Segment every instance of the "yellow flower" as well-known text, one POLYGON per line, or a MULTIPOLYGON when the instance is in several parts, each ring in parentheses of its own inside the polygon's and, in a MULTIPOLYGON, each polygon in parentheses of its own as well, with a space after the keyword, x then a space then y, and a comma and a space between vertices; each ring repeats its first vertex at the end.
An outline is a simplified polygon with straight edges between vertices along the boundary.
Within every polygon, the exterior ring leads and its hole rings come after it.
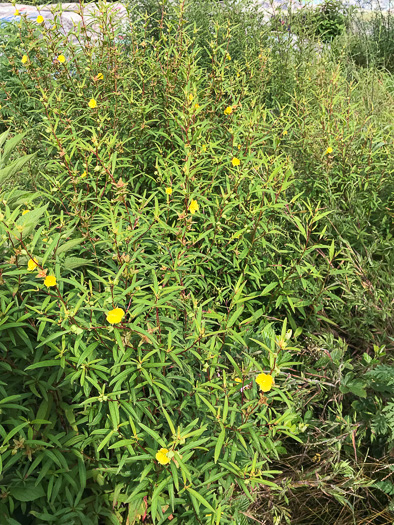
POLYGON ((30 212, 29 211, 28 209, 24 210, 23 209, 22 216, 30 212))
POLYGON ((199 210, 199 206, 196 200, 192 200, 190 205, 189 208, 190 213, 193 214, 197 211, 199 210))
POLYGON ((227 52, 227 60, 231 61, 232 58, 231 57, 227 52))
POLYGON ((92 109, 96 108, 97 104, 96 100, 92 98, 89 102, 88 104, 91 109, 92 109))
POLYGON ((230 115, 231 114, 233 110, 231 106, 228 106, 224 111, 225 116, 226 115, 230 115))
POLYGON ((49 288, 50 287, 56 286, 56 277, 51 275, 49 275, 45 278, 44 283, 44 285, 49 288))
POLYGON ((200 108, 200 106, 197 102, 194 107, 196 110, 200 108))
POLYGON ((156 460, 162 465, 168 464, 170 462, 170 458, 167 455, 169 451, 165 448, 161 448, 156 454, 156 460))
POLYGON ((116 324, 120 323, 123 318, 125 314, 124 310, 121 308, 115 308, 107 313, 107 315, 106 320, 111 324, 116 324))
POLYGON ((37 23, 39 24, 43 23, 44 19, 42 15, 39 15, 36 20, 37 23))
POLYGON ((231 162, 232 162, 232 165, 235 166, 239 166, 240 164, 240 160, 238 158, 234 157, 231 162))
POLYGON ((81 176, 79 177, 84 178, 88 175, 87 174, 85 170, 81 175, 81 176))
POLYGON ((167 195, 171 195, 172 193, 172 189, 171 187, 167 187, 166 190, 165 189, 167 195))
POLYGON ((27 55, 23 55, 21 60, 22 64, 23 64, 27 63, 28 59, 28 56, 27 55))
POLYGON ((202 148, 202 152, 206 152, 207 148, 207 145, 203 145, 202 148))
POLYGON ((241 379, 238 377, 237 377, 233 380, 237 383, 242 383, 242 379, 241 379))
POLYGON ((14 16, 19 16, 20 15, 19 10, 17 10, 14 12, 14 16))
POLYGON ((325 155, 330 154, 333 152, 333 148, 332 147, 328 147, 325 153, 325 155))
POLYGON ((38 265, 37 261, 34 259, 29 259, 27 266, 29 271, 33 271, 38 265))
POLYGON ((194 99, 194 95, 193 94, 189 94, 189 98, 188 96, 190 102, 194 99))
POLYGON ((274 381, 273 377, 271 375, 262 373, 256 377, 256 382, 260 387, 261 391, 266 392, 270 391, 273 385, 274 381))
POLYGON ((287 130, 284 130, 283 133, 283 135, 287 135, 288 134, 287 130))
POLYGON ((57 59, 60 63, 64 63, 66 61, 66 57, 65 59, 64 54, 63 56, 62 54, 58 56, 57 59))
POLYGON ((103 78, 103 74, 102 73, 98 73, 97 78, 98 80, 102 80, 103 78))

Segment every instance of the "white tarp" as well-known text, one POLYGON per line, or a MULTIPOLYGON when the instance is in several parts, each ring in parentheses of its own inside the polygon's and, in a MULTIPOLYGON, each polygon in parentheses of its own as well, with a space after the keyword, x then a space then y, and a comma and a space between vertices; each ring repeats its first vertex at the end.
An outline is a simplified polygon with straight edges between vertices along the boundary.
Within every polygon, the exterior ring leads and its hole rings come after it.
MULTIPOLYGON (((53 4, 38 6, 31 6, 20 4, 13 5, 10 3, 0 3, 0 25, 11 23, 19 22, 22 16, 35 22, 40 15, 45 19, 42 23, 49 27, 53 26, 55 17, 58 26, 62 33, 67 34, 75 30, 78 24, 84 25, 98 31, 100 29, 95 27, 95 16, 100 14, 99 8, 96 4, 92 3, 84 5, 82 11, 79 3, 73 3, 53 4)), ((109 16, 113 15, 120 20, 126 17, 126 7, 120 3, 112 3, 108 4, 109 10, 109 16)))

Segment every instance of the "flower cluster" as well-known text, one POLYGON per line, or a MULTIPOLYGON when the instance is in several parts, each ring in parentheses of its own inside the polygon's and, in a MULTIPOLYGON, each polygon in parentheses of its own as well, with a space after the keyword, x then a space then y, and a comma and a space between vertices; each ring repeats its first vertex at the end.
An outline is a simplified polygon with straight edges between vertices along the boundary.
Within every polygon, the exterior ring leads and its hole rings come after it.
MULTIPOLYGON (((41 269, 37 275, 37 278, 44 278, 44 284, 47 288, 54 287, 57 285, 57 280, 55 276, 51 275, 47 275, 47 270, 41 269)), ((34 258, 30 258, 28 261, 27 265, 28 271, 34 271, 39 265, 38 261, 34 258)))

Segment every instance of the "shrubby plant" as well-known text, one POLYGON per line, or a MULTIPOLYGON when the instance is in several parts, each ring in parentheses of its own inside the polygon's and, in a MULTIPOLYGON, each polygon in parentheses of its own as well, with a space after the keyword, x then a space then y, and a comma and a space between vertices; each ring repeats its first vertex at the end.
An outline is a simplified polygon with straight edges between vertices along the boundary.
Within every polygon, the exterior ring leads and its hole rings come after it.
MULTIPOLYGON (((251 495, 259 483, 275 487, 268 461, 283 451, 283 437, 297 438, 299 418, 278 375, 293 363, 286 324, 278 337, 266 321, 264 299, 278 283, 264 282, 252 265, 261 249, 258 238, 269 234, 267 224, 284 221, 285 197, 292 169, 280 158, 264 187, 239 168, 252 155, 254 171, 264 180, 267 165, 252 153, 261 136, 247 130, 258 125, 255 111, 246 122, 233 120, 238 107, 229 96, 220 103, 221 79, 204 86, 196 55, 186 53, 192 43, 180 25, 169 42, 167 32, 160 45, 144 40, 139 42, 132 70, 125 49, 115 47, 116 33, 107 32, 109 40, 88 45, 73 56, 63 37, 50 31, 37 41, 35 27, 26 26, 26 46, 30 37, 37 45, 34 52, 11 58, 15 75, 28 75, 41 93, 30 93, 35 112, 46 116, 41 127, 52 159, 46 166, 44 184, 38 196, 11 190, 2 195, 2 259, 4 368, 10 376, 3 388, 3 488, 2 515, 7 522, 28 513, 39 521, 92 522, 105 518, 115 523, 147 514, 157 523, 170 517, 183 523, 231 521, 226 495, 233 490, 251 495), (232 272, 224 272, 228 262, 227 244, 239 259, 232 272), (110 53, 92 69, 91 58, 100 50, 110 53), (250 353, 246 338, 258 338, 258 351, 250 353), (169 63, 167 77, 162 78, 159 59, 169 63), (210 99, 219 107, 215 113, 209 107, 210 99), (86 91, 81 71, 89 86, 86 91), (48 57, 48 48, 57 54, 48 57)), ((213 69, 219 76, 229 56, 219 54, 213 69)))
POLYGON ((294 12, 291 22, 295 31, 301 33, 306 32, 310 38, 316 38, 326 42, 330 42, 337 37, 344 33, 345 29, 350 25, 350 11, 341 1, 335 0, 326 0, 317 6, 308 5, 298 11, 294 12))
MULTIPOLYGON (((28 514, 34 523, 131 523, 150 520, 156 523, 245 523, 249 516, 291 523, 308 502, 293 505, 288 491, 302 491, 302 480, 294 480, 293 458, 313 454, 304 474, 306 480, 317 478, 324 433, 335 461, 324 463, 328 481, 310 496, 348 505, 340 485, 344 479, 354 479, 353 516, 369 497, 368 488, 390 494, 377 473, 369 485, 354 453, 378 444, 368 430, 370 410, 388 407, 387 392, 376 390, 373 375, 390 368, 389 352, 380 352, 368 363, 363 361, 373 348, 390 348, 392 294, 390 212, 392 208, 392 129, 388 81, 384 75, 360 75, 348 61, 344 40, 333 41, 331 50, 319 49, 304 33, 293 46, 287 27, 275 18, 259 30, 260 18, 240 9, 235 27, 234 12, 209 1, 205 10, 192 3, 173 8, 168 2, 130 11, 128 20, 118 21, 106 4, 90 28, 83 25, 64 37, 57 21, 50 27, 22 20, 20 31, 7 41, 0 61, 2 122, 15 133, 2 135, 4 177, 0 173, 1 333, 2 398, 0 420, 2 472, 0 512, 5 523, 22 523, 28 514), (354 366, 348 348, 363 348, 354 366), (333 398, 339 400, 329 417, 325 413, 333 398), (359 392, 376 395, 371 405, 359 392)), ((388 412, 383 436, 391 436, 391 417, 388 412)))
POLYGON ((161 214, 158 198, 127 195, 122 184, 107 189, 114 199, 102 198, 96 220, 91 219, 88 235, 78 216, 73 220, 60 206, 71 205, 75 186, 65 178, 60 191, 70 188, 70 201, 60 200, 58 214, 50 213, 42 197, 14 190, 2 194, 2 333, 3 369, 9 378, 2 388, 2 438, 3 492, 2 517, 11 523, 14 515, 29 513, 39 520, 94 524, 100 515, 115 523, 149 513, 156 522, 169 517, 191 523, 205 516, 210 521, 229 521, 228 505, 220 502, 236 485, 249 496, 259 482, 274 487, 268 461, 283 451, 283 435, 297 439, 299 417, 292 408, 291 395, 280 383, 279 374, 292 364, 290 336, 284 324, 280 337, 268 326, 254 321, 252 312, 244 315, 245 285, 240 279, 227 306, 197 297, 195 281, 202 277, 193 275, 194 259, 202 255, 187 244, 200 210, 198 200, 192 200, 184 217, 187 227, 180 243, 170 222, 173 192, 167 191, 161 214), (246 336, 257 341, 259 351, 249 352, 246 336))

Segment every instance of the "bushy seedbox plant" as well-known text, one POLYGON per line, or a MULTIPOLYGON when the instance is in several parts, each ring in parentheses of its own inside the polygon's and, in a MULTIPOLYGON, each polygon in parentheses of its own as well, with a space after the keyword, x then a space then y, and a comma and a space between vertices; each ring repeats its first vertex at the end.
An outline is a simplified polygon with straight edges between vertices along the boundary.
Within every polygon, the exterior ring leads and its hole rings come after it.
MULTIPOLYGON (((96 22, 103 27, 89 37, 84 26, 73 35, 81 45, 71 44, 56 28, 22 22, 24 52, 9 57, 12 70, 29 96, 32 119, 39 119, 35 164, 46 155, 41 191, 35 193, 9 188, 10 170, 2 172, 1 250, 3 383, 2 387, 2 517, 8 524, 27 514, 41 521, 68 523, 126 522, 148 514, 155 521, 231 523, 230 502, 233 491, 251 495, 259 484, 274 486, 268 461, 283 451, 282 437, 297 438, 299 419, 286 386, 286 368, 292 365, 291 334, 285 326, 277 336, 269 324, 274 305, 295 309, 314 308, 313 299, 289 298, 285 283, 294 280, 294 268, 282 279, 279 260, 283 245, 280 236, 299 235, 300 219, 291 218, 303 209, 289 192, 292 182, 292 166, 285 157, 271 155, 277 139, 244 85, 247 72, 233 66, 225 42, 213 42, 210 75, 198 67, 198 49, 185 31, 183 17, 154 41, 144 29, 126 28, 106 15, 96 22), (276 381, 261 393, 255 379, 262 374, 276 381)), ((309 238, 317 227, 319 210, 309 210, 309 238)), ((24 110, 21 100, 10 111, 24 110)), ((299 264, 306 256, 301 247, 299 264)))
MULTIPOLYGON (((387 339, 381 328, 389 320, 390 285, 388 250, 391 164, 388 159, 392 131, 386 114, 373 115, 367 101, 358 102, 368 82, 352 83, 323 50, 317 54, 313 43, 297 49, 289 41, 286 27, 270 35, 253 24, 250 12, 234 27, 218 6, 207 3, 208 13, 162 3, 148 13, 133 10, 120 21, 109 5, 100 4, 96 19, 64 36, 59 18, 47 26, 22 19, 20 27, 6 43, 1 61, 1 116, 14 133, 1 135, 0 184, 0 325, 1 375, 0 426, 2 467, 0 513, 4 524, 24 523, 26 515, 34 524, 57 522, 66 524, 137 523, 245 523, 247 506, 263 489, 279 495, 277 462, 296 443, 306 442, 313 409, 302 418, 306 398, 315 399, 316 378, 305 380, 299 349, 303 331, 316 332, 331 327, 354 342, 387 339), (375 261, 380 270, 374 287, 360 268, 365 242, 376 236, 375 261), (371 308, 357 321, 366 285, 371 308), (387 281, 387 298, 381 298, 381 273, 387 281)), ((344 374, 323 380, 343 395, 352 394, 352 378, 344 374)), ((323 378, 322 369, 317 366, 315 376, 323 378)), ((345 439, 352 445, 350 430, 345 439)))

